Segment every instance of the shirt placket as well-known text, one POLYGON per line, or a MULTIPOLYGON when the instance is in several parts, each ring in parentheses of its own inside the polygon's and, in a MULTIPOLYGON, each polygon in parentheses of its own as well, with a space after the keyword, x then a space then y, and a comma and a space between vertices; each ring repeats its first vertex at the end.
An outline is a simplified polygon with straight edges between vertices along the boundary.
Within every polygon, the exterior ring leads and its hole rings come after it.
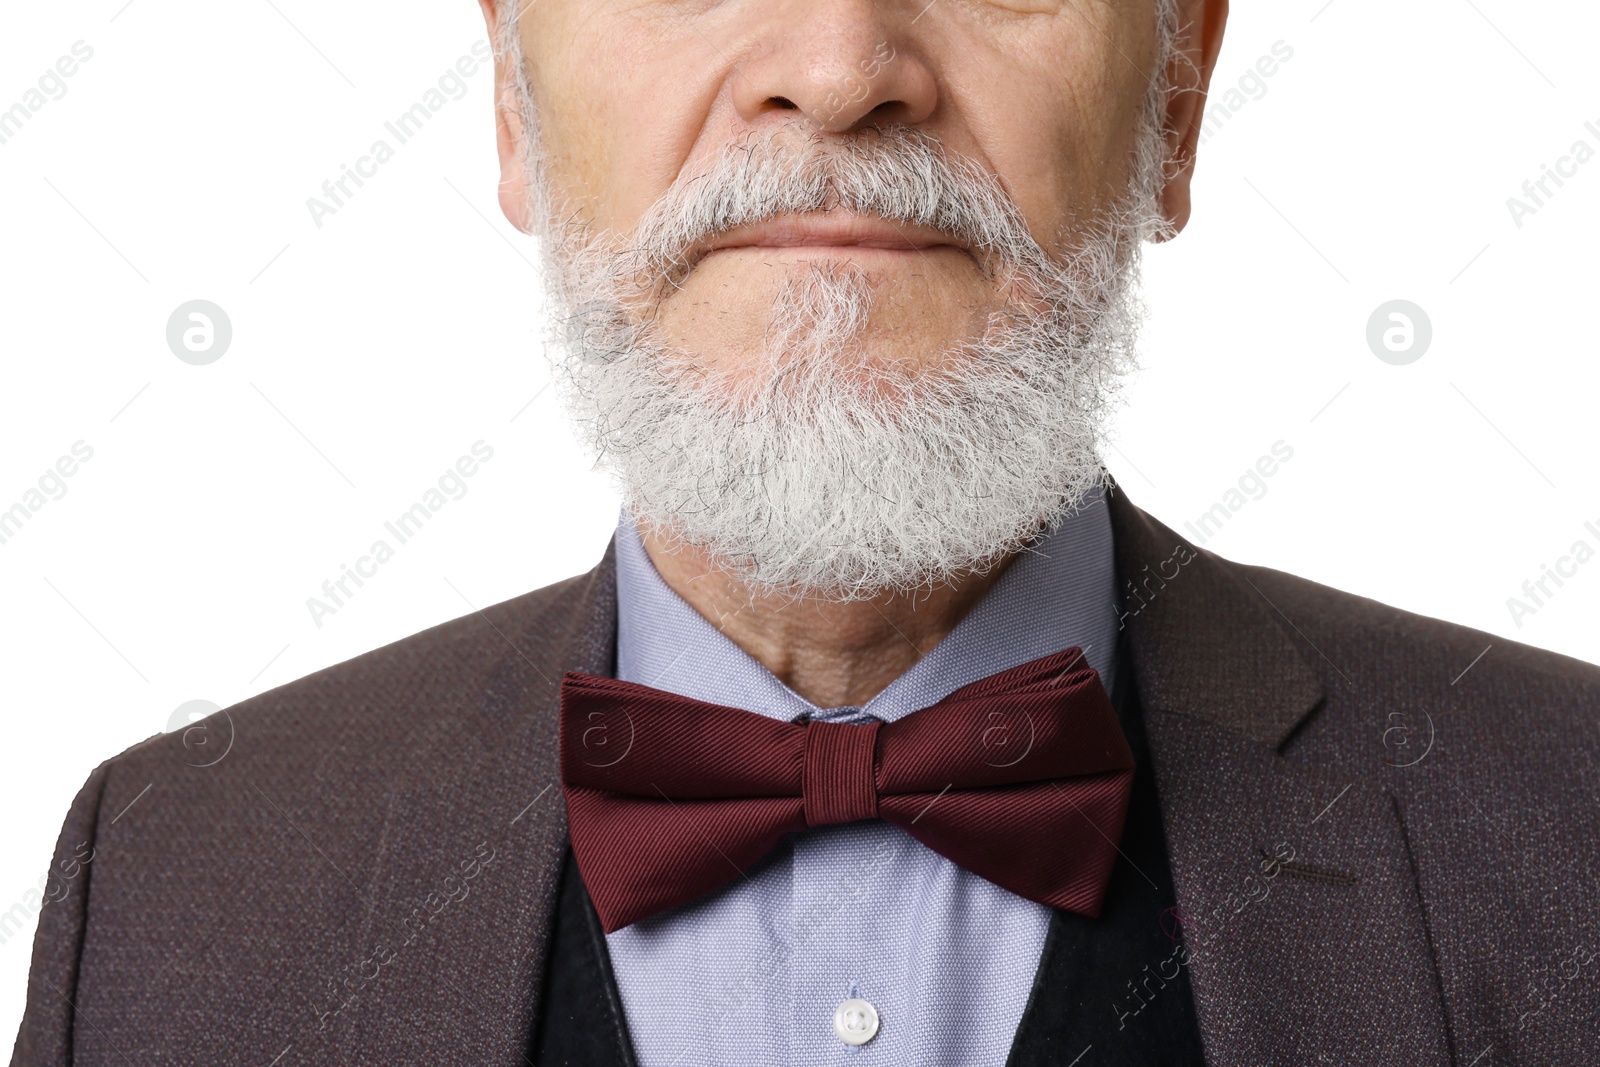
MULTIPOLYGON (((904 923, 910 918, 886 896, 892 867, 905 864, 907 839, 887 823, 868 821, 817 829, 797 836, 794 843, 792 877, 794 968, 791 1048, 795 1064, 836 1063, 854 1065, 901 1062, 897 1052, 905 1044, 894 1035, 897 1025, 904 1034, 908 1007, 902 1000, 907 986, 885 970, 905 954, 904 923), (859 1038, 871 1032, 870 1040, 854 1045, 840 1033, 859 1038), (840 1030, 835 1028, 835 1015, 845 1006, 840 1030)), ((859 723, 871 720, 858 709, 834 709, 817 716, 834 722, 859 723)))

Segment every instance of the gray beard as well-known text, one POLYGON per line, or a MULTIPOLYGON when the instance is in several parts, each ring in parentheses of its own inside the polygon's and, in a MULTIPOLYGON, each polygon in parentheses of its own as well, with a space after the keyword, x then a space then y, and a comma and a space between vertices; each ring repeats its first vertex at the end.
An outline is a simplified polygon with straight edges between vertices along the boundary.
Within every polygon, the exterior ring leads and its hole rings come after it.
MULTIPOLYGON (((1063 519, 1103 478, 1098 449, 1119 383, 1131 367, 1142 310, 1136 286, 1141 244, 1170 230, 1159 209, 1164 144, 1158 119, 1145 115, 1131 181, 1124 200, 1074 230, 1073 252, 1053 259, 1033 240, 1014 205, 989 175, 946 155, 936 140, 921 131, 894 128, 852 143, 746 144, 732 149, 692 181, 680 180, 629 235, 593 234, 553 207, 535 146, 529 149, 533 217, 543 240, 547 280, 559 328, 550 340, 567 408, 602 466, 615 474, 635 522, 667 544, 698 547, 755 594, 852 600, 917 590, 987 570, 1063 519), (697 262, 688 251, 695 242, 745 222, 837 208, 935 228, 964 240, 985 261, 1005 299, 982 337, 960 341, 920 373, 877 360, 859 340, 875 298, 870 280, 848 267, 816 267, 791 275, 776 303, 764 343, 729 374, 706 371, 694 354, 663 343, 655 323, 660 301, 697 262)), ((538 142, 531 101, 523 101, 530 147, 538 142)))

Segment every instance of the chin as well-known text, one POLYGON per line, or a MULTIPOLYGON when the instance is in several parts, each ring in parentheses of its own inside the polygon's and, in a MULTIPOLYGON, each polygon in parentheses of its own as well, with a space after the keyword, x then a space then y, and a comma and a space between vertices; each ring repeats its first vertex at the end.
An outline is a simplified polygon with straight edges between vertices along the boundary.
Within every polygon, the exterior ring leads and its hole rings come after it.
POLYGON ((813 263, 783 275, 779 283, 738 299, 724 298, 713 320, 691 290, 679 293, 643 331, 660 352, 671 352, 674 372, 692 374, 729 399, 780 392, 800 378, 826 377, 834 388, 884 399, 900 397, 920 379, 936 379, 969 363, 968 353, 981 344, 1003 312, 992 293, 982 301, 964 293, 962 302, 930 299, 924 285, 887 284, 854 264, 813 263))

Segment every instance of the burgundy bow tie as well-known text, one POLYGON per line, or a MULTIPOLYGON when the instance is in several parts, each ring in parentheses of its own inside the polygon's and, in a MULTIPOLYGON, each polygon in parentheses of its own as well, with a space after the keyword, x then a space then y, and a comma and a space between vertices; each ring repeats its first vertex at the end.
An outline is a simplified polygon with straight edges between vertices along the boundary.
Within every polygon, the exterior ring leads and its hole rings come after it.
POLYGON ((891 823, 963 868, 1029 900, 1097 918, 1125 817, 1135 762, 1098 675, 1073 648, 1001 672, 959 689, 931 707, 886 724, 791 723, 618 680, 568 671, 561 686, 561 760, 573 852, 606 933, 691 900, 743 875, 792 831, 877 817, 891 823))

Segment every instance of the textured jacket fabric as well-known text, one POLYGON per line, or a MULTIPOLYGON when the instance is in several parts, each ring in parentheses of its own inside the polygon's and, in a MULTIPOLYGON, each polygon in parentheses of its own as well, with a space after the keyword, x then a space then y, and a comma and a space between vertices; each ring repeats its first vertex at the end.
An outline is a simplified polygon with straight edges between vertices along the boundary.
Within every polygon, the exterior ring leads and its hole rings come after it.
MULTIPOLYGON (((1269 571, 1228 562, 1193 546, 1112 493, 1128 645, 1146 723, 1186 949, 1184 956, 1208 1064, 1580 1064, 1592 1062, 1600 1027, 1600 812, 1600 669, 1269 571)), ((565 669, 610 674, 614 652, 615 574, 610 553, 591 573, 469 615, 245 701, 188 730, 151 738, 96 768, 68 812, 52 865, 55 898, 42 909, 15 1065, 510 1065, 528 1063, 566 834, 557 767, 557 684, 565 669)))

